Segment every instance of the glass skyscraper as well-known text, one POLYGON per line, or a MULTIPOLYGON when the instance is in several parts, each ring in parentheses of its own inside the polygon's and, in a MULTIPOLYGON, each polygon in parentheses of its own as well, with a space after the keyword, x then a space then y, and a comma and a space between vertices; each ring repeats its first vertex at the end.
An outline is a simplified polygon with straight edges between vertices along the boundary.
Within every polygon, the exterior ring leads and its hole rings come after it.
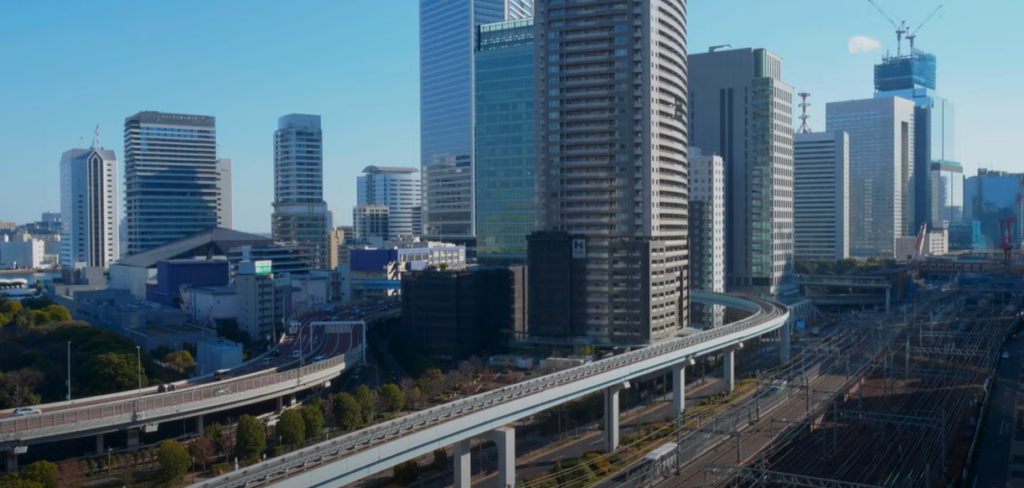
POLYGON ((533 0, 420 0, 420 27, 421 167, 424 178, 423 225, 425 234, 434 237, 471 240, 474 234, 473 197, 472 184, 460 195, 453 195, 448 192, 430 192, 427 167, 437 161, 468 160, 472 172, 474 112, 474 64, 475 36, 479 25, 532 16, 533 0), (438 216, 439 204, 431 199, 432 194, 445 198, 443 216, 438 216), (451 208, 452 202, 458 203, 456 208, 451 208), (437 218, 443 218, 443 225, 437 218))
POLYGON ((534 80, 533 23, 532 18, 480 25, 477 40, 475 71, 476 124, 475 129, 475 188, 477 251, 478 262, 501 264, 524 263, 526 256, 526 235, 535 229, 534 80))
POLYGON ((792 276, 794 246, 792 88, 781 79, 783 63, 781 57, 764 48, 743 48, 694 53, 689 56, 689 141, 707 154, 721 155, 726 167, 726 285, 728 291, 742 291, 775 296, 793 291, 795 287, 792 276))
POLYGON ((850 256, 863 258, 872 257, 892 258, 896 256, 896 238, 917 234, 908 231, 912 212, 911 177, 914 173, 914 102, 900 97, 876 98, 828 103, 826 107, 827 131, 847 131, 849 139, 850 256))
POLYGON ((221 202, 215 123, 215 117, 145 111, 126 118, 124 132, 125 178, 125 200, 127 255, 135 254, 160 246, 169 242, 218 225, 221 202))
POLYGON ((914 168, 909 189, 910 213, 907 217, 909 235, 916 234, 921 223, 926 222, 932 227, 938 227, 944 222, 955 222, 963 219, 964 211, 963 184, 963 169, 956 156, 954 124, 954 106, 947 100, 935 95, 936 81, 936 56, 914 49, 910 54, 899 57, 886 57, 881 64, 875 65, 874 76, 875 96, 881 98, 895 96, 914 101, 914 168))

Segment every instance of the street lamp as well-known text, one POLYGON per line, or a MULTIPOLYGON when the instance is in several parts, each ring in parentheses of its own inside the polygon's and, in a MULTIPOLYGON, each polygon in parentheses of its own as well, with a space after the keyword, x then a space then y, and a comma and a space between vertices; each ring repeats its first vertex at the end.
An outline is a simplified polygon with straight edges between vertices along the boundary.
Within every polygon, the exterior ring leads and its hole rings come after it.
POLYGON ((70 379, 71 377, 71 352, 70 354, 71 346, 71 341, 68 341, 67 346, 67 389, 66 400, 70 401, 71 397, 70 379))
POLYGON ((137 344, 137 353, 138 375, 138 394, 141 402, 142 395, 141 374, 142 374, 141 359, 141 348, 137 344))

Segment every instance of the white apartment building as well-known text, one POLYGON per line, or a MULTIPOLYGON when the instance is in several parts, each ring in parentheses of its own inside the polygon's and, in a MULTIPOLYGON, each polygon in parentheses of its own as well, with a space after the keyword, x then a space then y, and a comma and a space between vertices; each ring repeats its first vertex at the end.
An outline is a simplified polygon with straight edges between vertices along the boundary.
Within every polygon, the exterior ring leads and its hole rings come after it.
POLYGON ((794 137, 794 229, 795 260, 800 261, 826 261, 841 260, 849 257, 850 200, 849 196, 850 154, 850 137, 843 131, 828 131, 817 133, 797 133, 794 137))

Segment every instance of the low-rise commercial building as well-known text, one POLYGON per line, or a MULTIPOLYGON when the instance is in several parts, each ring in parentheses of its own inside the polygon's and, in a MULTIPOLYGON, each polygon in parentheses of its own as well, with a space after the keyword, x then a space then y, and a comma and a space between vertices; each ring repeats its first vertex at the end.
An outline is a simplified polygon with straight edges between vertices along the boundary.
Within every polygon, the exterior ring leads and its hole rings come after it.
POLYGON ((403 273, 401 282, 403 333, 431 355, 445 359, 464 358, 498 346, 503 335, 525 330, 527 310, 525 301, 526 269, 523 265, 508 268, 443 269, 435 267, 403 273))

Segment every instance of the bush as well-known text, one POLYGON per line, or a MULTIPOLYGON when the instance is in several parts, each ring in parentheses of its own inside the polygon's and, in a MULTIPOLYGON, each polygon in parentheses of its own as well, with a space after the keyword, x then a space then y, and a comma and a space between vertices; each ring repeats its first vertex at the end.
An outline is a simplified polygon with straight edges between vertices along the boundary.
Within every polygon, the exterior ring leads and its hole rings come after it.
POLYGON ((277 445, 272 448, 272 457, 278 457, 283 455, 291 451, 290 446, 284 445, 277 445))
POLYGON ((229 470, 229 466, 227 462, 220 463, 215 463, 210 466, 210 471, 216 475, 219 475, 225 473, 229 470))
POLYGON ((585 459, 592 463, 591 467, 596 470, 600 470, 603 475, 608 475, 613 471, 611 463, 607 458, 596 452, 590 452, 585 454, 585 459))
POLYGON ((341 392, 335 396, 333 403, 334 417, 339 427, 345 430, 351 430, 360 426, 363 422, 360 405, 356 399, 350 394, 346 392, 341 392))

